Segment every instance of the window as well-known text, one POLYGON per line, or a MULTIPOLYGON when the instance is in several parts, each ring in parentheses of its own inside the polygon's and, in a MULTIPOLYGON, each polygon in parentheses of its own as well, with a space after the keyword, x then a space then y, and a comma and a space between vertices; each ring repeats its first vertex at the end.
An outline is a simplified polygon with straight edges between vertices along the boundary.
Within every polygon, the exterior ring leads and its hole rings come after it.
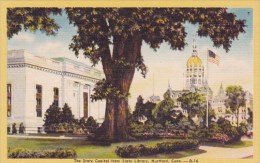
POLYGON ((36 111, 37 117, 42 117, 42 86, 40 85, 36 85, 36 111))
POLYGON ((42 86, 40 85, 36 85, 36 89, 37 93, 42 93, 42 86))
POLYGON ((11 112, 12 98, 12 85, 11 84, 7 84, 7 116, 10 117, 11 116, 11 112))
POLYGON ((84 114, 84 118, 87 118, 88 116, 88 93, 87 92, 83 92, 83 100, 84 114))
POLYGON ((54 105, 59 106, 59 90, 56 86, 53 90, 54 92, 54 103, 53 101, 54 105))

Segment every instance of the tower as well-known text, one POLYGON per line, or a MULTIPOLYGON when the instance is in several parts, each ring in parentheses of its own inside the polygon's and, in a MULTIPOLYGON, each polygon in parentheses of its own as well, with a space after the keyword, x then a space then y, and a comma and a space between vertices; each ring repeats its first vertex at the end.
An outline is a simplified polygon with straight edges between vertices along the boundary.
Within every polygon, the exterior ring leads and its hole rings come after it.
POLYGON ((185 85, 186 89, 190 90, 191 89, 195 87, 195 88, 199 88, 205 85, 204 68, 203 64, 201 60, 198 56, 197 50, 196 39, 196 35, 194 35, 193 42, 193 47, 192 56, 187 60, 186 67, 186 72, 185 79, 186 83, 185 85))

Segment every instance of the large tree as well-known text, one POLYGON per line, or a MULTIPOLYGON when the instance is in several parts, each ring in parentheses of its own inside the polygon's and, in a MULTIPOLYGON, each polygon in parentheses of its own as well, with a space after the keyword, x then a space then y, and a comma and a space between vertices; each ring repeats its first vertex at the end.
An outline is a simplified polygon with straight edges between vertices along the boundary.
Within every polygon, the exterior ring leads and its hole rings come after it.
POLYGON ((235 85, 231 85, 226 88, 226 93, 227 99, 225 101, 225 106, 230 109, 235 116, 236 116, 237 122, 237 129, 239 126, 239 120, 240 108, 245 106, 246 102, 245 96, 246 94, 242 87, 240 86, 235 85))
MULTIPOLYGON (((95 93, 92 97, 93 100, 106 99, 106 110, 105 119, 98 133, 101 139, 110 140, 127 140, 129 137, 127 124, 128 100, 129 91, 134 75, 135 69, 140 70, 144 77, 148 69, 145 65, 141 51, 142 44, 145 43, 155 50, 159 48, 161 43, 165 42, 169 44, 172 50, 183 50, 186 44, 186 34, 184 24, 187 22, 199 25, 198 30, 198 35, 202 37, 210 37, 215 47, 222 46, 227 52, 230 48, 233 40, 238 37, 239 33, 244 32, 245 20, 237 20, 233 13, 228 13, 226 8, 65 8, 68 15, 69 21, 77 27, 77 33, 72 39, 71 49, 78 55, 82 52, 87 57, 91 60, 94 66, 101 60, 105 76, 105 79, 98 83, 95 89, 95 93)), ((28 30, 27 23, 29 21, 29 26, 32 31, 39 29, 44 31, 49 35, 58 28, 54 22, 40 23, 44 20, 32 19, 31 15, 42 16, 49 19, 49 14, 55 14, 61 12, 50 11, 50 13, 47 8, 40 12, 29 12, 29 20, 25 22, 27 13, 16 11, 12 17, 12 11, 8 11, 8 36, 9 38, 20 31, 22 27, 28 30), (16 19, 20 14, 22 19, 16 19)))

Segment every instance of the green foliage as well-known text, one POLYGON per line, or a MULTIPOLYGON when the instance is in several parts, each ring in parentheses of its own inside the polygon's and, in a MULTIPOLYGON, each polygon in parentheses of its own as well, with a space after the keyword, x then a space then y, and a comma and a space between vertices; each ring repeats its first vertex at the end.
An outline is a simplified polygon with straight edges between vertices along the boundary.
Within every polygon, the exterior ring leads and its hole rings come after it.
POLYGON ((25 31, 29 30, 33 32, 37 30, 44 32, 48 35, 54 35, 58 30, 60 28, 53 18, 50 17, 50 15, 60 15, 62 12, 62 10, 57 8, 8 8, 7 11, 7 35, 9 39, 13 37, 13 35, 18 34, 23 28, 25 31))
POLYGON ((253 112, 251 108, 248 108, 248 112, 249 118, 247 120, 248 123, 251 124, 253 123, 253 112))
POLYGON ((133 116, 134 120, 138 120, 138 119, 143 117, 144 115, 145 117, 145 110, 143 108, 144 103, 143 102, 144 100, 140 94, 137 99, 136 106, 135 104, 135 109, 133 113, 133 116))
POLYGON ((172 121, 172 116, 171 118, 172 113, 172 109, 175 107, 174 102, 170 97, 167 92, 164 95, 164 100, 163 100, 157 104, 153 110, 152 109, 152 114, 158 123, 163 124, 161 125, 165 125, 166 121, 172 121))
POLYGON ((16 123, 13 123, 12 128, 12 132, 13 134, 17 134, 16 123))
POLYGON ((159 143, 158 143, 154 146, 147 146, 142 144, 134 146, 132 145, 117 147, 116 151, 115 151, 118 156, 125 158, 138 158, 136 157, 151 155, 163 153, 173 153, 177 151, 180 151, 189 149, 193 149, 198 148, 199 142, 200 141, 194 140, 181 140, 179 141, 170 141, 159 143))
POLYGON ((194 123, 193 120, 184 116, 181 117, 183 118, 180 118, 178 122, 174 124, 170 130, 171 130, 176 133, 183 135, 187 136, 185 137, 198 136, 196 135, 197 133, 197 127, 194 123))
POLYGON ((95 84, 95 88, 93 89, 94 93, 94 94, 91 95, 91 100, 94 101, 105 99, 108 97, 115 99, 120 98, 118 99, 122 98, 125 99, 129 97, 129 93, 125 93, 123 92, 111 83, 106 80, 107 79, 102 79, 95 84))
POLYGON ((44 120, 44 126, 47 127, 53 124, 57 124, 62 122, 61 115, 62 117, 61 109, 57 106, 53 104, 54 105, 50 105, 50 107, 46 110, 44 120))
POLYGON ((240 125, 238 129, 239 136, 240 134, 241 136, 247 133, 248 129, 248 128, 247 124, 244 123, 240 123, 240 125))
POLYGON ((239 127, 238 117, 239 115, 239 109, 240 107, 244 107, 246 102, 245 96, 246 94, 241 86, 233 85, 226 87, 226 91, 227 99, 225 100, 225 104, 228 109, 228 106, 234 115, 235 113, 237 120, 237 127, 239 127))
POLYGON ((201 115, 203 115, 206 107, 206 100, 205 96, 196 92, 190 92, 186 93, 183 93, 182 96, 177 99, 180 103, 181 101, 181 106, 183 109, 187 110, 189 118, 190 117, 194 117, 196 114, 200 116, 201 115))
POLYGON ((62 109, 61 109, 57 106, 54 104, 50 106, 46 111, 44 119, 44 128, 45 132, 50 133, 70 133, 81 134, 86 132, 85 129, 85 125, 84 127, 75 119, 70 107, 69 107, 66 103, 62 109))
POLYGON ((76 151, 73 149, 64 149, 60 148, 55 150, 33 150, 22 148, 16 148, 14 149, 8 149, 8 158, 61 158, 59 159, 68 158, 76 158, 77 156, 76 151))
POLYGON ((65 104, 61 111, 61 116, 60 114, 61 118, 60 116, 61 120, 61 123, 70 123, 75 121, 74 115, 72 113, 71 109, 66 102, 65 104))
POLYGON ((19 133, 24 133, 25 129, 25 127, 23 123, 20 123, 19 128, 19 133))
MULTIPOLYGON (((212 109, 210 105, 209 104, 208 113, 208 121, 209 125, 215 121, 212 120, 216 118, 216 116, 215 111, 212 109)), ((206 115, 207 117, 206 112, 206 108, 205 108, 201 110, 199 117, 202 117, 202 121, 201 122, 202 124, 206 124, 206 115)))
POLYGON ((86 125, 85 126, 88 131, 94 133, 97 129, 99 126, 95 119, 91 116, 89 117, 88 118, 86 122, 86 125))
POLYGON ((143 103, 144 98, 143 100, 142 96, 138 96, 137 101, 135 107, 135 109, 132 116, 133 120, 136 121, 139 119, 143 117, 146 117, 148 121, 149 120, 154 120, 154 118, 152 114, 152 110, 155 108, 156 104, 149 101, 148 101, 145 103, 143 103))
POLYGON ((129 131, 130 135, 136 138, 142 138, 143 136, 145 131, 145 127, 143 123, 136 121, 132 122, 131 122, 129 126, 129 131))

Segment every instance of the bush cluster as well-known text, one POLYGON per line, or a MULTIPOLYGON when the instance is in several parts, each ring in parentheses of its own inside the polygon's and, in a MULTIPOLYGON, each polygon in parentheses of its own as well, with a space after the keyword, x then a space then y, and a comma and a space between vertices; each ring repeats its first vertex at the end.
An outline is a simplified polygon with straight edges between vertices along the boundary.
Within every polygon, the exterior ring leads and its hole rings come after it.
POLYGON ((98 123, 94 119, 91 115, 86 121, 84 117, 79 120, 74 118, 74 115, 73 115, 70 107, 66 104, 65 104, 63 108, 60 108, 54 104, 52 104, 46 111, 44 121, 44 129, 46 133, 66 133, 83 134, 87 134, 90 132, 94 133, 93 132, 98 128, 98 123))
POLYGON ((9 149, 8 152, 8 158, 76 158, 77 156, 76 151, 72 149, 63 149, 61 148, 53 150, 40 150, 42 151, 36 150, 31 150, 24 148, 17 148, 13 149, 9 149))
POLYGON ((180 140, 182 141, 177 141, 158 143, 154 146, 146 146, 142 144, 134 146, 133 145, 129 145, 120 147, 117 147, 116 151, 115 151, 118 156, 125 158, 135 158, 137 157, 151 155, 163 153, 172 153, 178 151, 189 149, 194 149, 198 147, 199 143, 199 141, 197 140, 180 140))

